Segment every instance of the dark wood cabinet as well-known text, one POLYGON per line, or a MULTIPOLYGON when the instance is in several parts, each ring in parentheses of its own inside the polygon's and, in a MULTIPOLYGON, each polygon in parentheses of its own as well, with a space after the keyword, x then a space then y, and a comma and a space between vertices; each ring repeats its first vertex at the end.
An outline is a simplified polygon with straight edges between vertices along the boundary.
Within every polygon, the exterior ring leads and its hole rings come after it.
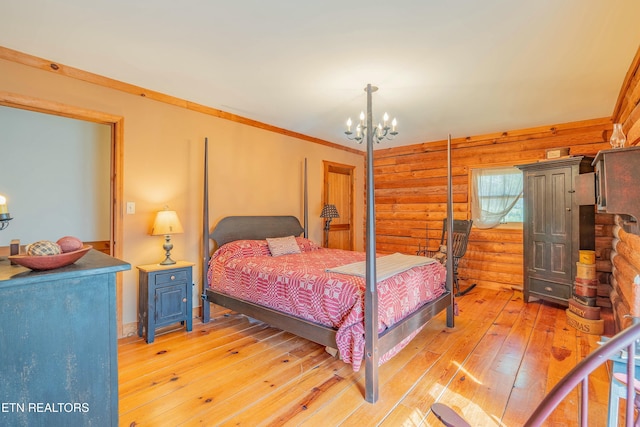
POLYGON ((640 219, 640 200, 637 196, 638 192, 638 171, 640 167, 640 147, 636 146, 620 149, 601 150, 592 163, 595 168, 595 202, 597 206, 598 212, 614 214, 631 215, 634 219, 631 230, 636 233, 638 232, 637 220, 640 219))
POLYGON ((92 250, 72 265, 49 271, 33 271, 10 263, 6 257, 0 260, 0 389, 0 426, 118 426, 118 395, 116 301, 116 272, 130 269, 130 265, 100 252, 92 250))
POLYGON ((572 292, 572 288, 576 272, 580 249, 595 250, 595 209, 593 205, 580 206, 575 195, 575 180, 581 174, 592 172, 592 158, 577 156, 555 160, 550 160, 518 166, 523 172, 524 200, 524 216, 523 233, 524 245, 524 299, 526 303, 533 297, 567 305, 572 292))

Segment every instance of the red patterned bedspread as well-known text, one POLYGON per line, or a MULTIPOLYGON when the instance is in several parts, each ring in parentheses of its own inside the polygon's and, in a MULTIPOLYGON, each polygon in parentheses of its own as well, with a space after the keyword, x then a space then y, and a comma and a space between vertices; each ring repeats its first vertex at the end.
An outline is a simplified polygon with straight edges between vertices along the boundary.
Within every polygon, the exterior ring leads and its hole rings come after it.
MULTIPOLYGON (((228 295, 268 307, 337 329, 336 339, 340 357, 358 371, 364 356, 364 294, 365 282, 362 277, 325 272, 325 269, 365 260, 365 253, 333 249, 320 248, 311 241, 297 237, 302 253, 272 257, 266 241, 244 240, 228 243, 217 250, 211 259, 208 274, 208 280, 211 288, 228 295)), ((378 283, 380 331, 392 325, 424 304, 443 294, 446 275, 446 270, 440 263, 434 263, 410 269, 378 283)), ((380 364, 392 357, 413 338, 417 332, 380 358, 380 364)))

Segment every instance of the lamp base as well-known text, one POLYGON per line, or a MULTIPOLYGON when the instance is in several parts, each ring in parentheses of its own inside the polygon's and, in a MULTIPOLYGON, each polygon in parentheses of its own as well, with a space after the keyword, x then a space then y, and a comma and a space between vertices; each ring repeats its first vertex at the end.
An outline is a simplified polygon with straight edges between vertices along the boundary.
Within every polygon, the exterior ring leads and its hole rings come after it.
POLYGON ((1 214, 0 215, 0 230, 3 230, 8 227, 9 223, 9 221, 13 219, 14 218, 10 217, 9 213, 3 213, 1 214))
POLYGON ((165 235, 165 245, 164 243, 163 248, 165 251, 165 259, 158 265, 171 265, 176 264, 176 261, 172 260, 171 257, 171 250, 173 247, 173 245, 170 240, 170 235, 165 235))
POLYGON ((327 218, 325 223, 324 232, 324 247, 327 248, 329 247, 329 238, 330 224, 332 220, 332 218, 327 218))
POLYGON ((169 255, 158 265, 171 265, 176 264, 176 261, 172 260, 169 255))

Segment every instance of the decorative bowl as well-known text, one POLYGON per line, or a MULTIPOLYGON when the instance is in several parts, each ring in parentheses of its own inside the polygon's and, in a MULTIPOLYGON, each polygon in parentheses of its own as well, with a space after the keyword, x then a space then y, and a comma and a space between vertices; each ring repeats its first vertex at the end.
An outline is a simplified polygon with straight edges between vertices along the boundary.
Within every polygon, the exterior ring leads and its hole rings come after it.
POLYGON ((8 258, 15 263, 33 270, 47 270, 54 269, 69 265, 75 262, 85 255, 93 247, 90 245, 84 245, 81 249, 74 251, 53 255, 34 256, 28 255, 17 255, 9 256, 8 258))

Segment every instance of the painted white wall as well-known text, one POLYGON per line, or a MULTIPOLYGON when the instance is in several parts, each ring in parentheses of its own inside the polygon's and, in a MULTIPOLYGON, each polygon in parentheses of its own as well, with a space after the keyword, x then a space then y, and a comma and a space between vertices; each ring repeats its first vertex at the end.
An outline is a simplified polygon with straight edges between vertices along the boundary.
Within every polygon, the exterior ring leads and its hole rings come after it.
POLYGON ((74 236, 84 241, 109 240, 110 232, 110 171, 111 131, 110 126, 30 111, 0 106, 0 191, 7 199, 9 212, 13 218, 8 228, 0 232, 0 246, 7 246, 12 239, 19 239, 22 245, 39 240, 55 241, 66 235, 74 236))

